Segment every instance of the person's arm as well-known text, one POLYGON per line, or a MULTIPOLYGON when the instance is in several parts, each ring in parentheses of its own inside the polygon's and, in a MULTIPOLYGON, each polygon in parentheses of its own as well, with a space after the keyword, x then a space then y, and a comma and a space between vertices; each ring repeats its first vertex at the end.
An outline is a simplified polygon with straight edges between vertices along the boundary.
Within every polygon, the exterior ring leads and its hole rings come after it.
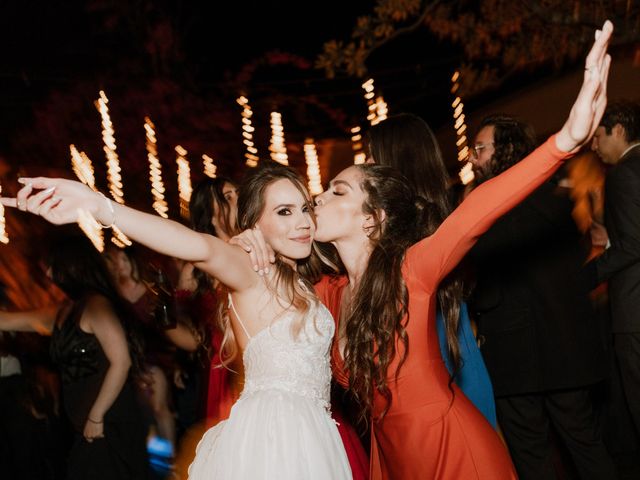
POLYGON ((82 328, 95 335, 109 363, 109 366, 97 396, 88 414, 83 434, 86 439, 101 438, 104 434, 104 416, 119 395, 127 379, 132 362, 125 332, 110 303, 103 297, 92 297, 87 303, 80 320, 80 324, 82 328))
POLYGON ((258 280, 251 267, 249 259, 240 248, 228 244, 212 235, 196 232, 177 222, 139 211, 111 201, 80 182, 65 179, 41 177, 37 178, 22 178, 20 182, 26 185, 18 192, 17 198, 1 198, 3 204, 36 214, 57 225, 77 222, 80 209, 87 211, 98 221, 104 225, 115 225, 128 237, 162 254, 193 262, 195 266, 217 278, 233 290, 242 290, 253 286, 258 280))
POLYGON ((587 267, 587 271, 591 270, 596 280, 591 282, 592 287, 606 280, 617 273, 640 261, 640 179, 631 172, 624 170, 612 173, 611 181, 607 183, 606 194, 607 198, 606 202, 612 206, 606 210, 608 215, 607 223, 615 226, 616 237, 612 239, 611 246, 604 251, 602 255, 591 261, 587 267))
POLYGON ((499 175, 479 186, 462 202, 431 236, 424 239, 410 248, 407 253, 407 265, 428 291, 434 291, 439 283, 462 259, 479 238, 497 219, 523 200, 548 178, 571 153, 558 150, 553 136, 548 141, 523 160, 499 175))
POLYGON ((196 332, 183 323, 182 324, 179 319, 175 327, 171 329, 165 330, 166 337, 177 347, 188 352, 195 352, 200 346, 202 340, 196 332))
POLYGON ((0 331, 11 331, 36 332, 42 335, 50 335, 53 329, 58 307, 48 307, 43 309, 21 312, 10 312, 0 311, 0 331))
POLYGON ((411 247, 407 253, 406 267, 426 291, 434 292, 440 282, 461 260, 482 233, 486 232, 495 220, 515 206, 530 194, 556 171, 562 161, 568 158, 590 139, 598 126, 606 105, 606 89, 610 60, 606 52, 612 29, 611 23, 606 21, 602 32, 596 32, 596 40, 587 58, 582 87, 566 121, 561 130, 524 159, 506 171, 476 188, 442 224, 434 234, 411 247))

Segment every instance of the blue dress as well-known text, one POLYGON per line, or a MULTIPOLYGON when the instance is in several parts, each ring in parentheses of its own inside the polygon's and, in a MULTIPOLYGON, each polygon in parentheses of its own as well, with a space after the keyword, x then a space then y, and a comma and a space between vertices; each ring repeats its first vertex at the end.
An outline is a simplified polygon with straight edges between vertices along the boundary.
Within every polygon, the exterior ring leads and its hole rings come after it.
MULTIPOLYGON (((461 304, 458 334, 461 358, 461 367, 454 381, 468 398, 480 411, 495 429, 497 426, 496 411, 492 385, 489 375, 472 330, 466 304, 461 304)), ((436 322, 441 352, 448 370, 452 371, 448 350, 442 312, 438 309, 436 322)))

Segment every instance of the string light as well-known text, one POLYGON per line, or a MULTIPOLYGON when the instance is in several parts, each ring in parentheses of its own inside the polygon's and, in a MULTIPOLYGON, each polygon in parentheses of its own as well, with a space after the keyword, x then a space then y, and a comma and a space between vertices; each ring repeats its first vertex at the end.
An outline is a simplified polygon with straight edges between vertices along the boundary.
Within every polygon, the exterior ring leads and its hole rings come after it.
MULTIPOLYGON (((90 158, 83 152, 79 152, 75 146, 71 143, 70 148, 72 167, 74 172, 80 181, 96 191, 94 170, 90 158)), ((86 210, 79 210, 79 218, 78 223, 81 229, 94 245, 100 252, 104 247, 104 238, 102 229, 98 223, 86 210)))
POLYGON ((203 153, 202 157, 204 166, 204 174, 211 178, 216 178, 216 175, 217 167, 214 163, 213 158, 203 153))
MULTIPOLYGON (((99 93, 100 98, 96 100, 95 105, 101 115, 102 125, 103 150, 105 153, 107 161, 108 181, 110 193, 114 200, 119 203, 124 205, 123 190, 123 186, 120 171, 119 159, 116 148, 113 125, 111 121, 107 105, 109 100, 102 89, 99 93)), ((121 230, 114 226, 112 229, 112 242, 121 248, 133 244, 124 234, 121 230)))
POLYGON ((70 144, 70 149, 72 168, 78 179, 83 183, 87 185, 94 190, 96 191, 94 171, 91 161, 85 152, 79 152, 75 146, 76 145, 70 144))
POLYGON ((322 183, 316 147, 312 138, 307 138, 303 147, 307 166, 307 174, 309 181, 308 185, 311 195, 317 195, 323 192, 322 183))
MULTIPOLYGON (((6 228, 5 211, 4 207, 0 202, 0 242, 7 244, 9 241, 9 239, 6 232, 6 228)), ((0 184, 0 194, 2 190, 0 184)))
POLYGON ((146 147, 149 166, 151 188, 151 192, 154 200, 153 205, 154 210, 163 218, 168 218, 168 205, 164 198, 165 189, 163 184, 162 175, 161 164, 158 157, 157 144, 157 139, 155 133, 155 126, 149 117, 145 117, 145 122, 144 126, 146 138, 146 147))
POLYGON ((452 103, 454 126, 456 133, 456 145, 458 152, 457 156, 459 162, 465 162, 459 173, 460 181, 465 185, 471 182, 474 178, 471 164, 468 160, 470 151, 468 145, 467 130, 467 126, 465 122, 465 116, 463 112, 464 106, 461 97, 456 94, 460 87, 459 79, 460 77, 460 71, 455 71, 451 79, 452 84, 451 93, 456 96, 452 103))
POLYGON ((360 126, 356 126, 351 129, 351 134, 352 148, 354 152, 354 164, 361 164, 365 163, 366 159, 366 154, 363 150, 362 135, 360 126))
POLYGON ((190 168, 187 158, 186 160, 187 151, 182 146, 178 145, 175 149, 177 156, 176 160, 178 168, 177 172, 178 176, 178 185, 180 201, 180 210, 183 217, 188 218, 189 213, 188 206, 192 192, 192 187, 190 173, 190 168))
POLYGON ((237 100, 238 104, 244 108, 241 114, 242 118, 243 138, 243 142, 246 147, 245 157, 246 161, 245 162, 248 167, 256 167, 259 160, 258 151, 253 141, 253 133, 255 129, 252 125, 251 116, 252 118, 253 113, 248 100, 245 96, 240 96, 237 100))
POLYGON ((108 99, 102 90, 99 92, 100 98, 94 103, 101 116, 102 122, 102 136, 104 145, 103 149, 105 153, 107 161, 109 189, 114 200, 123 205, 124 203, 122 187, 123 188, 120 172, 119 160, 116 148, 113 125, 110 118, 108 107, 108 99))
POLYGON ((376 97, 373 77, 361 84, 365 92, 364 97, 367 102, 368 108, 367 121, 368 119, 371 125, 375 125, 386 119, 388 114, 388 107, 382 95, 378 94, 376 97))
POLYGON ((104 239, 102 235, 102 231, 100 226, 93 216, 84 209, 78 209, 78 225, 99 252, 104 252, 104 239))
POLYGON ((282 117, 280 113, 273 111, 270 116, 271 122, 271 128, 272 134, 269 149, 271 153, 271 159, 284 165, 288 165, 288 157, 285 144, 284 135, 284 130, 282 122, 282 117))

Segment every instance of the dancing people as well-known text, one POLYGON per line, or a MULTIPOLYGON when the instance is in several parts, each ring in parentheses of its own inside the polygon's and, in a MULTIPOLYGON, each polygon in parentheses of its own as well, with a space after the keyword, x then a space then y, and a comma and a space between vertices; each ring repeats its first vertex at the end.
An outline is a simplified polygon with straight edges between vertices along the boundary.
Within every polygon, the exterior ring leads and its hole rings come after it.
MULTIPOLYGON (((335 377, 352 391, 362 406, 362 416, 371 422, 371 479, 474 478, 517 478, 506 448, 495 431, 480 413, 456 387, 450 388, 449 375, 440 354, 435 324, 436 295, 440 283, 495 220, 529 195, 593 135, 606 105, 606 88, 610 59, 606 52, 613 27, 607 20, 587 57, 583 85, 562 129, 521 162, 472 192, 433 234, 421 239, 425 200, 416 199, 408 186, 408 180, 391 168, 378 165, 359 165, 347 168, 331 181, 329 189, 316 198, 317 240, 334 244, 348 274, 324 278, 316 287, 319 296, 332 312, 337 323, 332 356, 335 377)), ((270 261, 259 232, 246 231, 238 238, 260 270, 270 261)))
POLYGON ((86 238, 76 237, 53 243, 47 264, 52 281, 65 293, 69 300, 61 306, 28 312, 0 312, 0 331, 33 331, 51 336, 50 352, 61 373, 64 407, 74 429, 75 437, 67 462, 67 480, 101 479, 110 480, 130 480, 147 478, 146 432, 134 390, 130 367, 137 365, 141 351, 136 337, 125 326, 131 312, 125 300, 120 297, 112 283, 103 260, 86 238))
POLYGON ((276 164, 268 164, 253 172, 242 186, 238 204, 238 224, 242 229, 259 228, 277 253, 277 263, 263 276, 256 275, 249 257, 239 248, 210 235, 196 232, 178 223, 116 204, 78 182, 62 179, 38 178, 21 180, 25 185, 14 199, 3 198, 2 202, 39 215, 56 225, 78 221, 78 208, 84 208, 105 226, 115 225, 130 238, 163 254, 189 261, 224 284, 228 290, 228 306, 223 317, 225 325, 225 347, 231 359, 236 344, 241 348, 245 370, 245 386, 228 419, 206 432, 197 449, 196 457, 189 470, 190 478, 243 479, 264 478, 295 479, 351 479, 351 473, 345 450, 329 410, 331 373, 329 351, 334 332, 334 322, 326 308, 319 302, 308 279, 318 267, 316 255, 311 255, 315 229, 311 199, 301 179, 289 168, 276 164))

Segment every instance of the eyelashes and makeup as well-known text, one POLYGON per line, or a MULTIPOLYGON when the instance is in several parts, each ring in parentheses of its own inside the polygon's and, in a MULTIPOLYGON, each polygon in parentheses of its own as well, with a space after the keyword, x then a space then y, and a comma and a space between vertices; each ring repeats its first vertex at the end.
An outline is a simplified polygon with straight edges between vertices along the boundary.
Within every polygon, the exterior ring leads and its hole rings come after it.
MULTIPOLYGON (((286 216, 291 215, 292 213, 291 209, 287 207, 284 207, 276 211, 277 215, 286 216)), ((301 209, 302 212, 308 214, 313 212, 313 208, 307 205, 304 205, 301 209)))

